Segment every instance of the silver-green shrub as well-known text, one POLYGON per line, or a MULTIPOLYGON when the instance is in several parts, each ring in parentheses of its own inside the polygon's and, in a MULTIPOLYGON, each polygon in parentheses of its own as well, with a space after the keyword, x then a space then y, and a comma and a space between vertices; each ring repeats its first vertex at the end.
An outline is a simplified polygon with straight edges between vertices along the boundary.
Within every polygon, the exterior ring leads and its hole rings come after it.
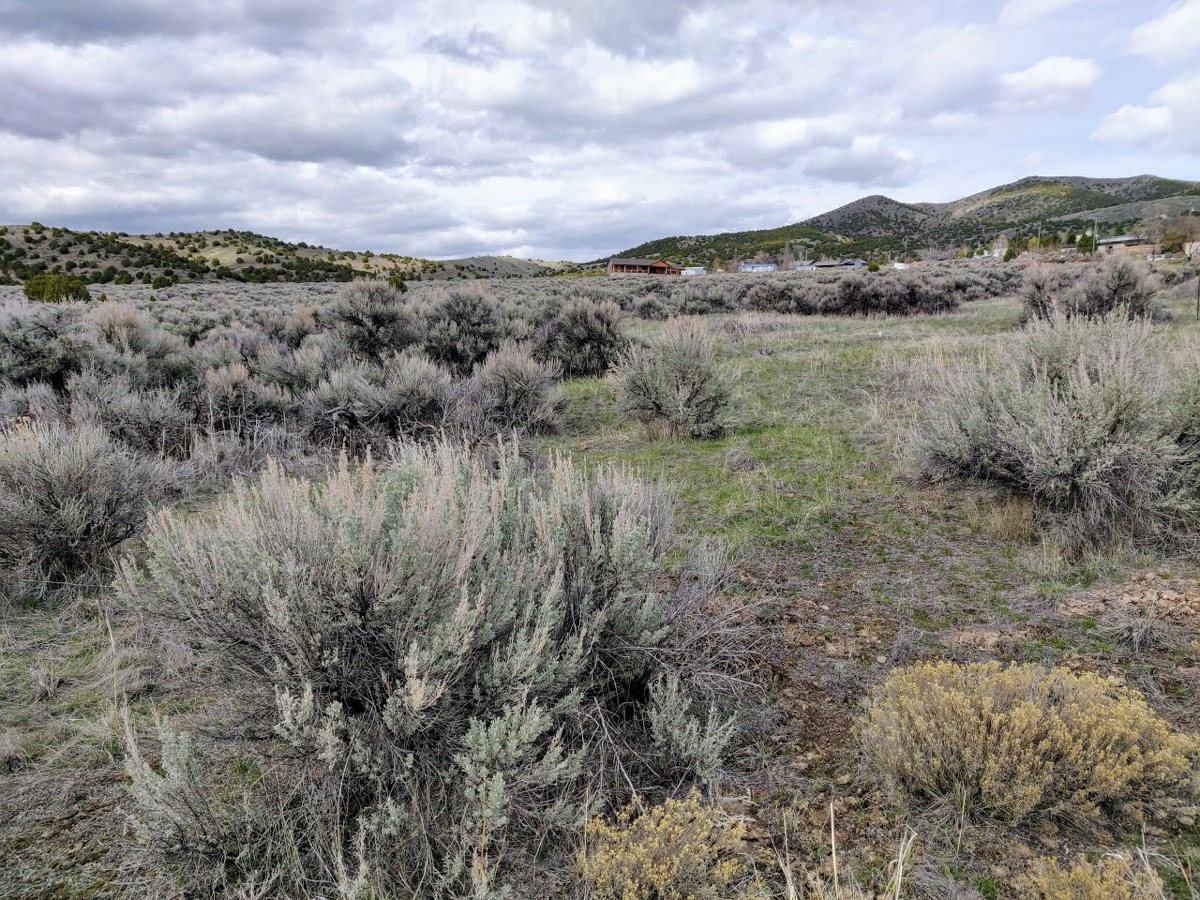
POLYGON ((1025 302, 1025 318, 1030 319, 1075 318, 1095 318, 1116 315, 1132 318, 1163 318, 1166 313, 1154 302, 1154 289, 1149 271, 1145 264, 1126 256, 1112 256, 1091 267, 1081 270, 1073 266, 1036 262, 1025 267, 1022 280, 1021 294, 1025 302))
POLYGON ((560 429, 565 402, 557 385, 560 371, 556 363, 539 362, 532 357, 524 346, 507 342, 483 361, 462 387, 455 420, 468 437, 478 440, 501 434, 541 434, 552 433, 560 429))
POLYGON ((22 423, 0 424, 0 597, 13 601, 34 600, 91 584, 108 569, 110 550, 142 531, 150 504, 174 494, 180 487, 179 469, 170 464, 142 456, 111 439, 99 426, 22 423))
POLYGON ((499 304, 490 295, 458 289, 453 289, 425 305, 423 312, 425 327, 424 351, 429 358, 460 376, 467 375, 492 352, 498 348, 507 335, 505 315, 499 304))
POLYGON ((536 340, 536 355, 540 359, 557 363, 567 378, 603 376, 618 359, 628 343, 622 331, 620 308, 611 301, 598 302, 585 297, 572 297, 563 303, 555 315, 540 328, 536 340))
POLYGON ((671 434, 694 438, 716 437, 724 431, 732 393, 730 382, 717 357, 715 342, 704 324, 696 319, 676 319, 668 322, 660 335, 647 346, 632 346, 613 369, 620 409, 643 424, 663 428, 671 434))
POLYGON ((424 338, 424 327, 420 317, 410 304, 405 302, 400 291, 385 282, 369 280, 356 280, 346 287, 337 301, 330 306, 327 314, 337 334, 355 354, 365 359, 381 359, 420 344, 424 338))
MULTIPOLYGON (((510 867, 529 856, 534 837, 578 827, 592 805, 688 764, 700 769, 692 778, 713 778, 730 728, 704 697, 693 715, 687 685, 660 674, 669 668, 671 637, 696 610, 694 598, 679 606, 654 589, 669 531, 669 513, 658 492, 616 471, 586 478, 562 458, 536 473, 507 445, 485 460, 439 444, 401 450, 390 469, 344 464, 322 483, 288 477, 276 467, 221 498, 203 515, 164 512, 151 526, 143 565, 123 568, 122 591, 133 606, 179 625, 193 645, 218 656, 246 704, 265 697, 273 711, 275 735, 304 773, 294 792, 312 823, 311 847, 335 847, 358 859, 378 896, 498 896, 510 867), (691 757, 667 759, 690 742, 691 757)), ((291 883, 289 890, 304 893, 314 886, 291 883)))
POLYGON ((1067 550, 1075 551, 1116 542, 1159 540, 1195 531, 1200 510, 1195 469, 1186 465, 1179 405, 1189 392, 1181 389, 1148 323, 1115 316, 1094 320, 1061 317, 1034 321, 1021 333, 1008 337, 987 363, 948 374, 943 390, 923 425, 918 440, 926 472, 932 479, 971 478, 1006 487, 1035 501, 1046 526, 1067 550))

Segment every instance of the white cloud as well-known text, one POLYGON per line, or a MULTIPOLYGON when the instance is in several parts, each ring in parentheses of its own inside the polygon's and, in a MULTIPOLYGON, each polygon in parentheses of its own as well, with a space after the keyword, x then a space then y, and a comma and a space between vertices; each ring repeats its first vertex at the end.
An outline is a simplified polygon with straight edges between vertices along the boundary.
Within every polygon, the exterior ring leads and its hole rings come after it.
POLYGON ((1178 60, 1187 60, 1200 51, 1200 0, 1187 0, 1160 17, 1139 25, 1132 30, 1128 50, 1158 63, 1163 63, 1178 60))
POLYGON ((1001 24, 1007 26, 1017 26, 1026 25, 1051 15, 1056 12, 1083 2, 1083 0, 1007 0, 1002 7, 998 19, 1001 24))
POLYGON ((1115 112, 1105 117, 1092 135, 1100 140, 1123 142, 1139 146, 1165 149, 1200 155, 1200 73, 1172 81, 1150 95, 1148 105, 1124 105, 1115 112))
POLYGON ((1051 56, 1043 59, 1026 69, 1001 76, 1002 95, 1001 104, 1008 107, 1034 110, 1064 109, 1079 105, 1087 101, 1102 72, 1094 60, 1059 56, 1051 56))
MULTIPOLYGON (((1079 174, 1095 174, 1086 161, 1121 150, 1089 139, 1141 140, 1138 168, 1157 172, 1156 158, 1174 162, 1195 143, 1197 90, 1185 68, 1167 70, 1163 89, 1146 98, 1107 44, 1111 35, 1133 34, 1130 47, 1149 54, 1156 30, 1136 28, 1140 11, 1113 3, 1082 15, 1049 15, 1071 0, 1011 0, 1002 7, 933 0, 897 17, 879 0, 616 0, 609 5, 560 0, 349 0, 332 16, 320 0, 199 0, 184 13, 156 0, 112 0, 101 14, 93 0, 0 0, 0 171, 0 208, 6 216, 124 231, 238 227, 324 244, 447 257, 516 248, 545 257, 595 257, 664 234, 774 227, 854 200, 866 189, 899 190, 910 200, 947 199, 1020 176, 1034 158, 1079 160, 1079 174), (1086 105, 1104 68, 1109 117, 1098 128, 1086 105)), ((1197 5, 1189 2, 1165 16, 1166 28, 1197 5)))
POLYGON ((1172 111, 1164 106, 1152 106, 1125 105, 1104 118, 1098 128, 1093 132, 1093 136, 1101 140, 1114 141, 1126 141, 1134 143, 1154 143, 1170 132, 1172 125, 1172 111))

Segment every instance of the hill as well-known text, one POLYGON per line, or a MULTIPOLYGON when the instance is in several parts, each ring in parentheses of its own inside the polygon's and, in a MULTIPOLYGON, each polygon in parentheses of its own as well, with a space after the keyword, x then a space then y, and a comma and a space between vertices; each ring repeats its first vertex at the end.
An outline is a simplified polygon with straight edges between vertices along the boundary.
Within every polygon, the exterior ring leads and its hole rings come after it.
POLYGON ((558 270, 550 264, 505 257, 482 256, 459 260, 437 261, 393 254, 338 250, 301 242, 294 244, 252 232, 233 230, 141 235, 112 232, 79 231, 34 224, 0 226, 0 284, 18 282, 40 273, 65 273, 95 284, 140 282, 157 286, 228 279, 251 283, 348 281, 367 274, 408 281, 508 277, 553 274, 558 270))
POLYGON ((858 256, 935 246, 945 248, 988 246, 1000 233, 1019 239, 1037 234, 1038 228, 1052 222, 1062 227, 1089 225, 1095 218, 1113 227, 1128 227, 1147 215, 1177 214, 1200 205, 1200 183, 1142 175, 1128 178, 1101 179, 1078 176, 1032 176, 950 202, 905 204, 882 195, 868 196, 799 223, 780 228, 702 236, 662 238, 614 255, 626 256, 655 256, 683 264, 718 264, 735 259, 749 259, 760 253, 778 257, 786 248, 816 256, 858 256))

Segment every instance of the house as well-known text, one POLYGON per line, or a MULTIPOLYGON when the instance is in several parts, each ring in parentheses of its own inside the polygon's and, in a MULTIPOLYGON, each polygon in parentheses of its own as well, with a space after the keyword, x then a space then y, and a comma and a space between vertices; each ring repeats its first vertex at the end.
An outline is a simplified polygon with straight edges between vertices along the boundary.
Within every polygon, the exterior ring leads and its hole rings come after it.
POLYGON ((799 263, 793 263, 788 266, 788 271, 814 271, 816 267, 814 263, 801 262, 799 263))
POLYGON ((1151 254, 1155 252, 1155 245, 1145 241, 1142 236, 1134 234, 1127 234, 1104 238, 1100 238, 1097 242, 1097 247, 1100 252, 1111 254, 1129 254, 1134 255, 1151 254))
POLYGON ((823 259, 815 262, 815 267, 819 269, 848 268, 852 268, 856 269, 866 267, 869 263, 860 259, 823 259))
POLYGON ((768 262, 742 262, 739 267, 739 272, 744 273, 749 273, 772 272, 777 271, 777 264, 768 262))
POLYGON ((632 275, 644 275, 679 276, 682 271, 680 267, 668 262, 660 260, 633 258, 611 258, 608 264, 608 276, 613 277, 632 275))
POLYGON ((705 275, 707 270, 704 266, 692 266, 688 267, 683 267, 680 274, 685 277, 693 277, 705 275))

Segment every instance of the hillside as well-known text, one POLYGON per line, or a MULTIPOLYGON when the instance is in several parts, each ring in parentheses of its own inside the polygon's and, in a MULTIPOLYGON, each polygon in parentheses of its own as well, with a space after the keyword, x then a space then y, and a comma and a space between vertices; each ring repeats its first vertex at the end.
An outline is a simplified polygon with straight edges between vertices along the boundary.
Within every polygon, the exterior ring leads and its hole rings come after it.
POLYGON ((860 252, 864 244, 874 245, 873 241, 850 241, 825 231, 808 223, 802 223, 774 229, 724 233, 714 235, 680 236, 664 238, 642 244, 613 255, 628 257, 665 258, 682 265, 718 265, 722 263, 755 257, 759 253, 774 255, 787 246, 817 248, 827 256, 836 249, 845 256, 860 252))
POLYGON ((35 224, 0 226, 0 284, 18 282, 40 273, 67 273, 94 284, 129 284, 137 282, 158 286, 229 279, 249 283, 348 281, 365 274, 419 281, 553 274, 557 270, 548 264, 506 257, 479 256, 461 260, 437 261, 392 254, 338 250, 301 242, 294 244, 252 232, 231 230, 142 235, 77 231, 35 224))
POLYGON ((1019 239, 1035 235, 1039 227, 1055 221, 1063 226, 1089 223, 1095 219, 1112 226, 1129 227, 1147 215, 1174 215, 1200 205, 1200 183, 1142 175, 1128 178, 1105 179, 1076 176, 1031 176, 950 202, 906 204, 881 195, 866 197, 796 224, 780 228, 702 236, 664 238, 615 254, 625 256, 655 256, 683 264, 753 258, 758 252, 776 256, 789 246, 798 256, 803 246, 813 256, 864 256, 879 252, 901 252, 905 246, 914 251, 927 247, 951 248, 987 246, 1000 232, 1019 239))

